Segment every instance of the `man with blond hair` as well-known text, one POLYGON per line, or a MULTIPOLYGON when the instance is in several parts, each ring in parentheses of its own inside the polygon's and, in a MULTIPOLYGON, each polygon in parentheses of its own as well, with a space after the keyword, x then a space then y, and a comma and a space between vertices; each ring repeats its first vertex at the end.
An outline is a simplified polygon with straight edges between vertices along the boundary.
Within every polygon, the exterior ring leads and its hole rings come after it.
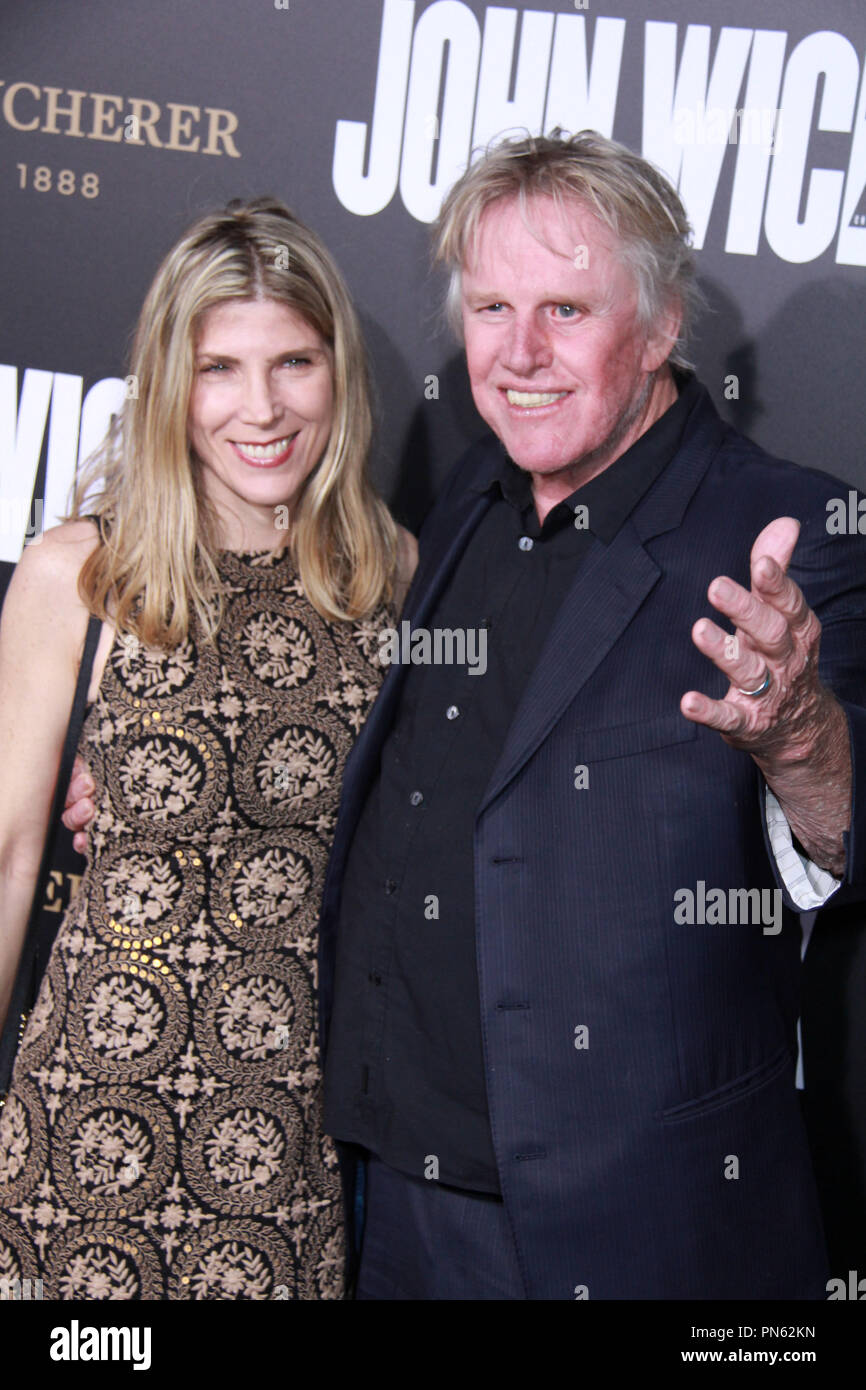
POLYGON ((475 405, 493 433, 460 462, 422 531, 420 566, 403 615, 414 630, 482 629, 488 666, 481 680, 449 666, 394 664, 349 764, 322 914, 323 964, 337 948, 326 1067, 326 1128, 367 1160, 359 1298, 823 1298, 827 1276, 821 1225, 795 1086, 799 911, 863 891, 866 880, 866 807, 852 812, 851 766, 866 759, 866 591, 861 540, 827 535, 825 501, 841 487, 834 478, 775 460, 724 424, 689 369, 684 337, 695 299, 687 220, 675 191, 649 163, 598 134, 503 142, 472 166, 447 197, 438 224, 437 254, 453 270, 448 302, 463 338, 475 405), (732 631, 702 616, 708 599, 732 631))

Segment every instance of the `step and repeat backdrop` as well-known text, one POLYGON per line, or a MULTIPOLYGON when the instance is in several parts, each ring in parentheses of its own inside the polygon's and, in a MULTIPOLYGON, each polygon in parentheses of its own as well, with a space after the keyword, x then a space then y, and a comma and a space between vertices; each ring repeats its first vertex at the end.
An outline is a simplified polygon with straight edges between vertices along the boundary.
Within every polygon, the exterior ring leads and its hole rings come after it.
MULTIPOLYGON (((839 475, 849 520, 866 488, 866 336, 866 4, 859 0, 595 0, 551 0, 491 6, 479 0, 68 0, 0 0, 0 593, 25 542, 62 515, 76 468, 99 441, 125 393, 126 353, 141 300, 163 253, 193 216, 238 197, 275 193, 323 234, 347 277, 361 312, 378 387, 377 482, 401 519, 417 531, 440 483, 463 448, 482 432, 441 307, 443 281, 430 267, 429 233, 444 193, 477 148, 504 131, 594 128, 634 147, 666 171, 688 207, 708 309, 698 326, 693 357, 722 414, 774 452, 839 475)), ((816 1032, 811 1093, 821 1099, 816 1156, 830 1174, 836 1161, 833 1124, 845 1126, 848 1169, 841 1189, 842 1223, 864 1247, 866 1120, 848 1103, 857 1080, 858 1010, 838 1010, 838 989, 862 1000, 866 963, 859 917, 849 915, 824 956, 817 942, 807 994, 816 1032)), ((48 892, 45 920, 57 922, 83 864, 63 840, 48 892)))

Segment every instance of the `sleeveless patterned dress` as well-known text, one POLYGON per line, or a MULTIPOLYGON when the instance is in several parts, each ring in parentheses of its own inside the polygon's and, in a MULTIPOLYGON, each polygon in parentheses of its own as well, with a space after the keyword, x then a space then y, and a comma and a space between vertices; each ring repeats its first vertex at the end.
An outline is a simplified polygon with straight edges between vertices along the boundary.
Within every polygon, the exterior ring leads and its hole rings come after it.
POLYGON ((88 864, 77 896, 64 916, 34 1010, 27 1022, 0 1124, 0 1279, 42 1277, 45 1299, 332 1299, 344 1297, 344 1236, 341 1188, 334 1147, 321 1131, 316 1001, 317 915, 345 760, 382 682, 376 633, 395 619, 387 607, 361 624, 328 624, 311 608, 286 550, 278 554, 221 551, 218 562, 226 594, 225 621, 214 648, 191 637, 171 654, 145 648, 129 637, 116 638, 79 744, 97 785, 88 864))

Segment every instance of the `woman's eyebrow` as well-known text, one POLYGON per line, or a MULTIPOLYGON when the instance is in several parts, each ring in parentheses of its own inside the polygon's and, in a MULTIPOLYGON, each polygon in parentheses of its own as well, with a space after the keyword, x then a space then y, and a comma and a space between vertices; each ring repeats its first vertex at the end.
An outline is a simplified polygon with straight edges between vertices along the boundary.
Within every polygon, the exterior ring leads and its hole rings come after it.
MULTIPOLYGON (((295 356, 320 354, 323 350, 312 345, 301 345, 286 348, 266 360, 270 366, 288 356, 295 356)), ((234 365, 239 365, 240 359, 229 353, 213 350, 205 350, 201 349, 196 352, 196 361, 210 358, 234 365)))

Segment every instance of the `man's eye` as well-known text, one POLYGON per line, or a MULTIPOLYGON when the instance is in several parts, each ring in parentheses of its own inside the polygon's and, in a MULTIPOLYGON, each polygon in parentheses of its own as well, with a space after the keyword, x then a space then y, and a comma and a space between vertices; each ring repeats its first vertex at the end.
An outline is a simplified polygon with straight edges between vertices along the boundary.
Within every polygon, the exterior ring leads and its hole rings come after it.
POLYGON ((496 302, 491 304, 484 306, 485 311, 488 312, 501 311, 505 306, 500 302, 496 302))
POLYGON ((555 307, 557 315, 565 319, 570 319, 577 316, 580 312, 575 306, 568 304, 561 304, 555 307))

